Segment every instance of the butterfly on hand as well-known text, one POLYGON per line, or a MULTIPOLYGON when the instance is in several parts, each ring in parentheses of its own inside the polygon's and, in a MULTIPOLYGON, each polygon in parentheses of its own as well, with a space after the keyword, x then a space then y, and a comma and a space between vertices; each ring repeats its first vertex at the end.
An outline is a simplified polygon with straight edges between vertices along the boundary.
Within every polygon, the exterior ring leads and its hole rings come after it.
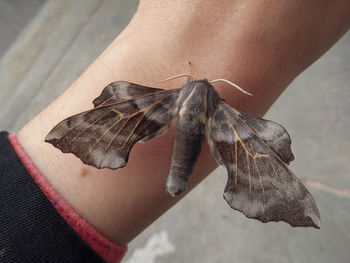
POLYGON ((66 153, 72 153, 86 164, 99 168, 117 169, 123 167, 127 164, 131 148, 139 141, 147 141, 164 133, 172 122, 176 120, 177 124, 171 167, 166 186, 168 192, 174 196, 184 191, 200 152, 203 141, 207 139, 211 152, 218 164, 226 166, 228 178, 223 197, 231 207, 244 213, 247 217, 257 219, 263 222, 276 221, 284 221, 293 226, 305 226, 320 227, 320 217, 316 203, 307 189, 287 166, 294 158, 291 149, 291 140, 285 129, 277 123, 240 112, 227 105, 220 97, 208 80, 202 80, 190 80, 179 89, 167 90, 148 87, 124 81, 116 81, 105 87, 100 96, 93 101, 94 108, 70 117, 60 122, 50 131, 45 140, 66 153))

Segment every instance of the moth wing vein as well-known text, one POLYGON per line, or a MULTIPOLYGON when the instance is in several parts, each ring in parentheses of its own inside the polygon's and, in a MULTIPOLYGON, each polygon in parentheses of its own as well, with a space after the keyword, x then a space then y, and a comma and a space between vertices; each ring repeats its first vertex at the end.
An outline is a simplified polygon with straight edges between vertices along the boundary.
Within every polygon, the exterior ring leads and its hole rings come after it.
POLYGON ((130 133, 126 140, 120 149, 120 150, 123 149, 126 144, 131 137, 134 131, 136 130, 140 123, 143 118, 145 117, 146 113, 156 105, 160 103, 166 99, 167 97, 164 98, 152 104, 141 111, 139 111, 143 113, 143 115, 142 116, 133 129, 130 133))
POLYGON ((99 117, 95 120, 88 126, 81 131, 81 132, 74 136, 70 143, 70 145, 72 145, 76 139, 80 136, 90 128, 94 125, 101 119, 109 113, 111 112, 110 110, 108 111, 101 116, 99 117))
POLYGON ((236 138, 234 142, 235 154, 235 183, 234 181, 235 185, 235 191, 237 190, 238 176, 238 149, 237 140, 236 138))
POLYGON ((148 93, 136 96, 134 96, 130 98, 113 102, 106 104, 100 105, 95 108, 93 109, 96 109, 111 106, 119 104, 126 102, 135 100, 141 98, 148 97, 146 96, 151 96, 153 95, 162 93, 170 91, 171 90, 162 90, 152 93, 148 93))
POLYGON ((141 118, 138 120, 136 124, 132 130, 129 134, 122 146, 122 147, 117 150, 122 150, 125 146, 133 134, 136 129, 139 125, 142 119, 143 120, 145 116, 145 114, 146 113, 142 112, 141 118))
POLYGON ((247 168, 248 172, 249 188, 249 197, 251 197, 252 191, 251 184, 251 180, 250 167, 249 154, 247 150, 246 152, 247 168))
POLYGON ((90 149, 88 155, 96 146, 108 132, 112 130, 120 121, 124 119, 125 118, 119 118, 115 123, 100 136, 94 144, 92 148, 90 149))
POLYGON ((257 165, 256 160, 257 159, 253 158, 254 164, 258 173, 260 185, 261 185, 262 193, 263 197, 263 201, 264 203, 266 202, 265 193, 264 187, 261 176, 260 171, 260 170, 257 165))

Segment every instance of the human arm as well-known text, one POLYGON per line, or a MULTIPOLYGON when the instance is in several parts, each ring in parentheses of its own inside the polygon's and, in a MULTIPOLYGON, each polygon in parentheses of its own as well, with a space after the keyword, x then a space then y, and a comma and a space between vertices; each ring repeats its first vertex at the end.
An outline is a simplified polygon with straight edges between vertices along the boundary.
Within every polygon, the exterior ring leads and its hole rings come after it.
MULTIPOLYGON (((170 166, 174 128, 165 135, 144 144, 138 144, 133 148, 127 167, 116 171, 100 170, 85 166, 74 156, 62 153, 48 144, 44 143, 45 136, 53 126, 64 118, 92 107, 91 102, 108 83, 117 80, 125 80, 153 86, 155 81, 177 74, 191 71, 193 75, 210 79, 222 77, 233 81, 255 95, 251 98, 223 85, 216 86, 227 102, 238 109, 257 115, 263 115, 274 101, 294 78, 332 45, 349 28, 349 4, 345 1, 308 1, 306 9, 305 2, 275 1, 217 1, 213 2, 189 1, 178 2, 174 1, 143 1, 130 25, 70 88, 59 98, 18 133, 19 140, 39 168, 58 192, 93 226, 110 239, 120 244, 126 244, 135 236, 175 203, 179 199, 174 199, 165 192, 165 182, 170 166), (191 69, 187 64, 191 61, 191 69)), ((190 181, 192 187, 198 183, 216 167, 206 144, 190 181)), ((156 85, 163 88, 177 88, 181 86, 183 79, 156 85)))

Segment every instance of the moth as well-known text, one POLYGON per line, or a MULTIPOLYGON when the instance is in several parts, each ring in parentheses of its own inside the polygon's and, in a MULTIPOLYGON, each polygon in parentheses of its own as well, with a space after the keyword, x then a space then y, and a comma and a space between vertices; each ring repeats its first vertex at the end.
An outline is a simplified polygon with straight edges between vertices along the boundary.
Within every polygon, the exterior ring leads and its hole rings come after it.
POLYGON ((127 164, 131 148, 139 141, 145 142, 164 133, 175 119, 177 123, 171 166, 166 185, 167 191, 174 196, 180 194, 185 190, 205 138, 207 139, 211 152, 218 164, 226 167, 228 175, 227 183, 223 193, 224 198, 233 209, 243 212, 247 217, 257 219, 262 222, 283 221, 293 226, 305 226, 320 227, 320 217, 316 203, 307 189, 287 166, 294 158, 291 149, 291 140, 286 130, 279 124, 238 111, 227 105, 220 97, 208 79, 196 80, 189 79, 180 89, 167 90, 149 87, 123 81, 116 81, 105 87, 100 96, 93 100, 94 108, 70 117, 60 122, 50 131, 45 140, 66 153, 72 153, 84 163, 94 167, 115 169, 123 167, 127 164))

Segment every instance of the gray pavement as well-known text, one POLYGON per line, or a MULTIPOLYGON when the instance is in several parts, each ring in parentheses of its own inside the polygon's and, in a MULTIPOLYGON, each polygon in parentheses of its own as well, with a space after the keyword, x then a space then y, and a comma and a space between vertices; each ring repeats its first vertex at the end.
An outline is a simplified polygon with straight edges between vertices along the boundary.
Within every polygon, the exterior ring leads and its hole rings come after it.
MULTIPOLYGON (((125 261, 129 263, 142 262, 240 262, 244 263, 257 262, 269 263, 278 262, 337 263, 350 262, 350 191, 345 189, 350 189, 350 121, 350 32, 330 50, 296 79, 273 106, 265 117, 281 124, 289 131, 293 142, 292 147, 296 159, 291 165, 292 170, 306 183, 316 199, 321 214, 322 226, 320 230, 298 228, 294 229, 283 223, 273 223, 263 224, 246 218, 241 214, 230 209, 222 198, 222 194, 226 179, 226 172, 220 167, 179 203, 158 220, 131 243, 125 261)), ((32 12, 32 20, 23 15, 23 21, 18 24, 22 31, 13 38, 10 46, 2 36, 0 39, 0 47, 8 45, 0 61, 0 128, 15 131, 40 111, 72 83, 126 25, 136 9, 138 1, 87 0, 65 1, 33 1, 44 4, 39 12, 32 12)), ((11 19, 5 18, 0 10, 0 30, 11 26, 11 19)), ((0 1, 0 6, 7 1, 0 1)))
POLYGON ((0 58, 9 49, 11 45, 15 40, 18 35, 27 24, 34 16, 41 7, 47 0, 10 0, 12 1, 4 0, 0 0, 0 58))

